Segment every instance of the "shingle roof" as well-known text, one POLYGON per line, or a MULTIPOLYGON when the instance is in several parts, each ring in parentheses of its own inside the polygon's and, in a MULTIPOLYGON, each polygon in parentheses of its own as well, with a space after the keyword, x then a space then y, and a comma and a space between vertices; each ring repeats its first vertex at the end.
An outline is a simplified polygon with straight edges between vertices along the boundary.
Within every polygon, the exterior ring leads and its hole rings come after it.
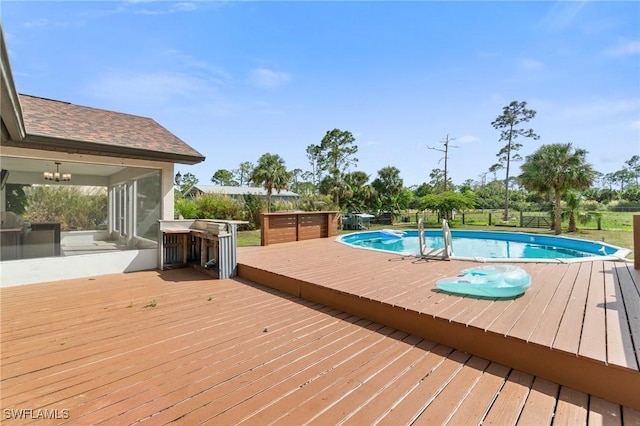
MULTIPOLYGON (((193 192, 194 189, 205 193, 223 194, 226 195, 241 195, 248 194, 260 196, 267 196, 267 190, 261 187, 233 186, 207 185, 201 185, 197 184, 190 188, 186 193, 193 192)), ((281 190, 280 192, 274 191, 272 192, 272 196, 285 197, 299 197, 299 194, 286 190, 281 190)))
POLYGON ((24 141, 36 143, 51 143, 59 146, 80 147, 88 151, 101 151, 107 154, 118 151, 144 157, 171 160, 187 164, 192 164, 205 160, 201 154, 152 119, 138 116, 76 105, 70 103, 21 94, 20 99, 27 136, 24 141))

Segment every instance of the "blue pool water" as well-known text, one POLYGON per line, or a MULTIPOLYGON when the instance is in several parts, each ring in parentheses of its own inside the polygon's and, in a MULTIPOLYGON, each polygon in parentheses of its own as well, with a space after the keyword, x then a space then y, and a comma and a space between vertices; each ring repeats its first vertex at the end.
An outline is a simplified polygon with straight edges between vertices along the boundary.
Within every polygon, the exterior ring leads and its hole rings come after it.
MULTIPOLYGON (((560 260, 614 257, 625 257, 629 251, 605 243, 564 237, 510 232, 462 231, 452 231, 452 249, 455 258, 471 258, 536 260, 560 260)), ((380 231, 370 231, 347 234, 338 239, 342 242, 357 247, 373 249, 419 256, 420 250, 417 230, 406 230, 404 238, 394 239, 385 238, 380 231)), ((443 248, 443 238, 441 230, 427 230, 425 234, 425 242, 427 250, 443 248)))

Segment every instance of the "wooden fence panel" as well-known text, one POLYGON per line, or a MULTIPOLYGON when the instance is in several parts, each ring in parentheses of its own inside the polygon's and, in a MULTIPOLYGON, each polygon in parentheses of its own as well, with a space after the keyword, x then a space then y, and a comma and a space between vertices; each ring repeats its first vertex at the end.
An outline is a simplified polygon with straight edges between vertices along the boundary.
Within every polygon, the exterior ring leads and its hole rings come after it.
POLYGON ((522 216, 521 223, 521 227, 532 228, 540 228, 551 229, 551 221, 548 217, 544 216, 522 216))
POLYGON ((298 241, 304 240, 321 238, 327 234, 326 218, 320 215, 300 215, 298 225, 298 241))
POLYGON ((265 246, 272 244, 322 238, 337 236, 338 222, 338 212, 332 211, 324 212, 306 212, 266 213, 261 215, 261 245, 265 246))

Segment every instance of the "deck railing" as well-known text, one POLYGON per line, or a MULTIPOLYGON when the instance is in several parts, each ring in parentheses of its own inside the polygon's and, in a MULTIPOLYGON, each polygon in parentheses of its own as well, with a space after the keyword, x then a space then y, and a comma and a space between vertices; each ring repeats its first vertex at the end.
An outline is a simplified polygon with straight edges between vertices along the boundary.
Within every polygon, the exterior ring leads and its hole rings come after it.
POLYGON ((285 212, 265 213, 261 214, 261 245, 266 246, 272 244, 299 241, 320 238, 325 238, 337 236, 339 211, 321 211, 319 212, 285 212))

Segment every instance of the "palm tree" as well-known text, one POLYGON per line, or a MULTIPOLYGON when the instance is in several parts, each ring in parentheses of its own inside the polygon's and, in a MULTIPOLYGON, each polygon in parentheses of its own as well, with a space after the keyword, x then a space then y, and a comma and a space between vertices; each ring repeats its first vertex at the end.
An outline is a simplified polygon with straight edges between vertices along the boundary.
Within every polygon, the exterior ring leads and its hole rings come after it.
POLYGON ((250 174, 249 180, 255 184, 262 185, 267 192, 267 211, 270 212, 272 190, 276 190, 278 194, 282 189, 287 189, 291 178, 291 173, 286 170, 285 161, 277 154, 266 153, 260 157, 257 164, 250 174))
POLYGON ((399 197, 404 186, 403 180, 400 176, 400 170, 393 166, 388 166, 378 170, 378 177, 372 182, 372 186, 376 191, 379 194, 383 209, 395 213, 399 208, 399 197))
POLYGON ((360 170, 345 174, 344 179, 345 187, 349 189, 340 194, 344 206, 347 210, 357 212, 364 212, 368 210, 373 193, 373 190, 371 185, 367 183, 370 176, 360 170))
POLYGON ((555 207, 554 226, 555 234, 561 234, 561 201, 564 194, 572 189, 579 190, 588 188, 593 181, 595 174, 591 165, 586 162, 587 151, 583 149, 573 149, 572 143, 558 144, 543 145, 534 153, 526 157, 526 161, 521 167, 522 173, 518 178, 526 190, 549 194, 553 196, 555 207))
POLYGON ((566 195, 566 207, 568 211, 569 215, 569 225, 568 232, 577 232, 576 219, 576 215, 580 215, 579 210, 581 202, 581 197, 579 193, 575 191, 569 191, 566 195))
POLYGON ((568 232, 577 232, 578 230, 576 224, 578 223, 584 226, 585 225, 594 220, 598 221, 598 228, 600 231, 600 214, 595 212, 581 211, 581 205, 583 196, 576 191, 570 191, 566 194, 566 198, 565 200, 567 212, 569 216, 569 223, 568 232))

